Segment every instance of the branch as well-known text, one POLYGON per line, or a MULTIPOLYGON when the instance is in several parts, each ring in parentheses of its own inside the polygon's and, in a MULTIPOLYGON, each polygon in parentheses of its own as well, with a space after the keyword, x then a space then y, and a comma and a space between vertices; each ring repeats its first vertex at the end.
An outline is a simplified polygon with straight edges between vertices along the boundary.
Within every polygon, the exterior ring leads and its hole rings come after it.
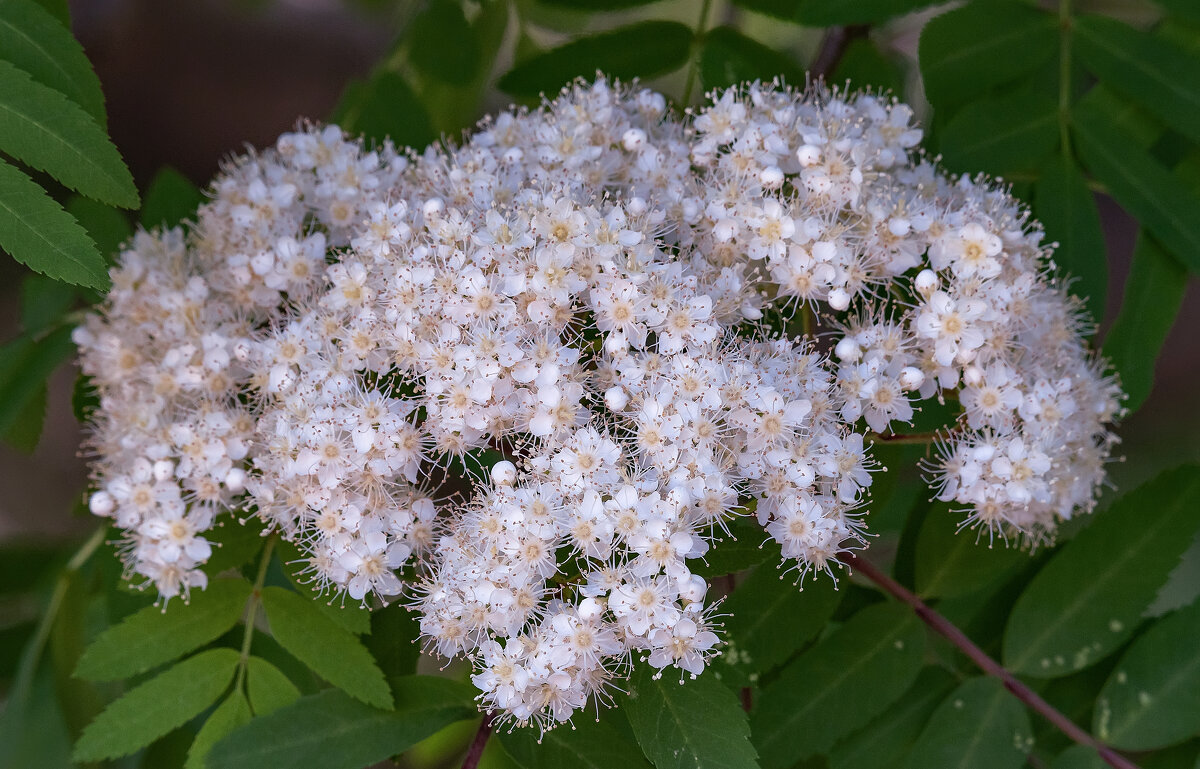
POLYGON ((849 553, 839 554, 840 560, 869 579, 895 598, 910 606, 922 621, 957 647, 984 672, 999 679, 1010 693, 1077 743, 1093 748, 1105 762, 1115 769, 1139 769, 1136 765, 1081 728, 1024 684, 972 642, 961 630, 931 608, 914 594, 864 559, 849 553))
POLYGON ((836 68, 851 41, 866 36, 869 28, 865 25, 832 26, 826 31, 809 71, 811 79, 828 79, 836 68))
POLYGON ((492 730, 492 713, 485 713, 464 758, 461 769, 475 769, 479 763, 492 730))

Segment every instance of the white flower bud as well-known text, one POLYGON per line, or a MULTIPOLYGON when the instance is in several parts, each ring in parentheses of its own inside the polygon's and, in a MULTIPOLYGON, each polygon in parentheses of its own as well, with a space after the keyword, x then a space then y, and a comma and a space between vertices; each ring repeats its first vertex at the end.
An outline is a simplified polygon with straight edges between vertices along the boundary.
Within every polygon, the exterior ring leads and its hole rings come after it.
POLYGON ((782 170, 775 166, 770 166, 761 171, 759 177, 761 183, 768 189, 775 189, 782 185, 784 178, 782 170))
POLYGON ((629 399, 628 395, 623 387, 619 386, 614 386, 605 391, 604 396, 604 400, 607 407, 614 412, 619 412, 623 410, 628 403, 629 399))
POLYGON ((801 166, 806 168, 814 165, 820 162, 821 158, 821 152, 820 148, 810 144, 804 144, 797 151, 797 158, 801 166))
POLYGON ((91 495, 88 505, 90 512, 97 516, 106 517, 111 515, 114 511, 116 506, 115 501, 111 494, 104 490, 98 491, 91 495))
POLYGON ((899 380, 903 388, 907 391, 912 391, 917 390, 924 384, 925 378, 925 374, 919 369, 915 367, 909 366, 903 368, 900 373, 899 380))
POLYGON ((224 480, 224 484, 229 491, 236 494, 244 490, 247 475, 244 469, 235 467, 231 469, 226 475, 224 480))
POLYGON ((622 137, 622 145, 625 150, 632 152, 636 151, 644 145, 647 139, 645 131, 635 128, 631 128, 624 133, 622 137))
POLYGON ((162 482, 171 478, 174 472, 175 465, 171 460, 157 460, 153 466, 153 476, 156 481, 162 482))
POLYGON ((862 350, 856 341, 852 338, 848 336, 843 338, 836 344, 834 352, 840 361, 847 362, 856 362, 862 357, 862 350))
POLYGON ((851 299, 850 295, 844 288, 834 288, 829 293, 828 302, 831 308, 839 312, 846 310, 849 306, 851 299))
POLYGON ((490 472, 491 479, 494 484, 499 487, 504 487, 511 486, 516 482, 517 476, 517 467, 510 461, 506 460, 502 460, 493 465, 490 472))

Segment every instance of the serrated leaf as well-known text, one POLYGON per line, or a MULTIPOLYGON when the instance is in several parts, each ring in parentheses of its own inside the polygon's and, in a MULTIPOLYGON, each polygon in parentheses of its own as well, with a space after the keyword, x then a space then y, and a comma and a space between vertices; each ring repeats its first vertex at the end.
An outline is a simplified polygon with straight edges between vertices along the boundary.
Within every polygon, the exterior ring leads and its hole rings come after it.
POLYGON ((47 387, 43 385, 36 389, 12 422, 4 430, 0 435, 7 444, 26 454, 32 454, 36 449, 43 431, 47 405, 47 387))
POLYGON ((1073 280, 1070 292, 1083 299, 1091 318, 1098 323, 1104 319, 1108 281, 1108 264, 1105 240, 1095 199, 1084 177, 1069 157, 1061 156, 1043 168, 1034 187, 1034 211, 1044 227, 1049 241, 1059 243, 1052 257, 1060 269, 1073 280))
POLYGON ((336 595, 331 599, 328 595, 318 592, 313 583, 304 581, 304 576, 299 572, 308 566, 309 558, 301 553, 292 543, 283 543, 279 550, 281 559, 284 565, 284 573, 298 594, 311 601, 316 609, 342 627, 357 635, 371 633, 371 612, 358 603, 345 600, 344 596, 339 600, 336 595))
POLYGON ((1168 39, 1138 30, 1114 19, 1093 15, 1083 15, 1073 19, 1073 48, 1087 69, 1097 76, 1103 83, 1137 102, 1168 125, 1194 141, 1200 141, 1200 62, 1195 55, 1168 39))
POLYGON ((843 626, 783 668, 778 678, 759 693, 751 721, 754 739, 764 769, 782 769, 809 755, 826 752, 839 740, 878 715, 912 685, 921 667, 926 634, 919 619, 905 606, 889 603, 873 605, 855 614, 843 626))
POLYGON ((196 735, 189 749, 184 769, 205 769, 208 752, 217 741, 251 720, 253 716, 245 696, 239 691, 235 690, 212 712, 196 735))
POLYGON ((733 521, 729 527, 730 535, 718 535, 719 539, 713 543, 713 547, 705 556, 705 562, 699 563, 691 571, 707 578, 738 572, 766 562, 778 562, 781 558, 779 545, 772 540, 766 539, 762 529, 752 519, 740 518, 733 521))
POLYGON ((1200 196, 1148 153, 1138 148, 1137 141, 1103 115, 1094 115, 1092 109, 1084 110, 1077 107, 1073 120, 1073 130, 1079 155, 1090 172, 1107 186, 1114 199, 1156 236, 1169 252, 1192 272, 1200 272, 1200 220, 1194 214, 1200 207, 1200 196))
POLYGON ((366 646, 388 679, 415 673, 420 651, 417 641, 419 634, 419 614, 398 602, 384 608, 373 611, 370 615, 370 634, 363 639, 366 646))
POLYGON ((181 662, 133 689, 111 704, 86 728, 75 746, 73 756, 76 761, 95 761, 127 755, 147 745, 184 723, 210 706, 225 691, 232 679, 238 662, 238 653, 227 647, 202 652, 181 662))
POLYGON ((1050 765, 1050 769, 1109 769, 1109 764, 1099 757, 1098 753, 1093 748, 1083 745, 1074 745, 1058 755, 1050 765))
POLYGON ((898 93, 902 90, 904 82, 904 71, 897 62, 885 54, 868 38, 855 38, 848 44, 829 81, 838 84, 849 80, 852 89, 870 88, 898 93))
POLYGON ((247 691, 250 706, 256 716, 263 716, 290 704, 300 697, 300 691, 290 679, 270 662, 252 655, 247 662, 247 691))
POLYGON ((918 594, 927 598, 945 598, 972 592, 1008 575, 1020 564, 1028 560, 1028 554, 1018 549, 1009 547, 1002 541, 993 542, 987 532, 980 530, 960 529, 958 518, 949 512, 946 505, 936 505, 925 518, 916 544, 916 586, 918 594))
POLYGON ((410 86, 399 74, 387 70, 376 73, 368 82, 349 84, 330 119, 352 134, 361 134, 369 141, 380 143, 389 138, 399 147, 423 148, 436 138, 427 111, 410 86))
POLYGON ((753 769, 758 766, 746 715, 733 691, 711 675, 704 675, 681 684, 677 672, 669 668, 656 678, 657 671, 649 664, 642 664, 630 680, 630 694, 623 703, 635 736, 645 755, 657 769, 753 769))
POLYGON ((505 750, 524 769, 611 769, 616 766, 625 769, 650 769, 650 765, 637 745, 610 724, 610 715, 606 714, 602 720, 577 719, 570 728, 557 728, 539 735, 534 729, 518 728, 508 733, 501 731, 498 736, 505 750))
POLYGON ((0 433, 6 432, 24 418, 28 417, 27 410, 38 407, 38 399, 52 373, 74 353, 70 328, 60 328, 43 337, 26 334, 0 347, 0 433))
POLYGON ((971 173, 983 172, 1000 175, 1013 172, 1038 169, 1042 161, 1055 150, 1059 142, 1059 118, 1057 102, 1031 88, 1023 88, 1009 94, 973 101, 956 113, 939 135, 945 164, 952 171, 971 173))
POLYGON ((33 168, 47 173, 67 187, 89 197, 127 208, 137 207, 139 199, 132 178, 119 153, 100 127, 84 110, 58 91, 36 82, 24 71, 0 58, 0 150, 33 168))
POLYGON ((1152 389, 1157 358, 1181 308, 1187 284, 1186 270, 1160 248, 1156 242, 1143 231, 1136 244, 1120 310, 1104 341, 1103 352, 1119 374, 1122 387, 1127 395, 1126 408, 1133 412, 1142 405, 1152 389))
POLYGON ((475 715, 471 688, 454 681, 426 676, 413 676, 396 682, 396 708, 391 711, 380 710, 361 703, 338 690, 327 690, 298 700, 265 716, 256 719, 218 742, 209 755, 207 769, 292 769, 299 766, 310 766, 325 769, 357 769, 383 761, 402 752, 446 725, 475 715))
POLYGON ((256 518, 251 518, 241 524, 234 515, 219 517, 217 524, 204 535, 213 546, 212 554, 206 563, 206 572, 215 576, 228 569, 236 569, 250 562, 261 550, 266 541, 263 535, 262 523, 256 518))
POLYGON ((1124 495, 1070 542, 1042 569, 1021 595, 1008 619, 1003 646, 1003 662, 1012 672, 1038 677, 1055 677, 1085 668, 1111 653, 1131 636, 1144 613, 1195 536, 1200 519, 1195 512, 1200 503, 1200 466, 1185 466, 1167 472, 1124 495))
POLYGON ((205 200, 203 193, 188 179, 175 169, 165 165, 158 170, 146 189, 139 218, 141 225, 147 229, 159 227, 168 229, 194 217, 197 209, 205 200))
POLYGON ((579 37, 568 43, 522 62, 500 78, 496 87, 510 94, 529 97, 556 92, 577 77, 592 78, 600 71, 611 77, 624 80, 636 77, 649 78, 669 73, 683 66, 688 60, 693 38, 692 29, 680 23, 663 21, 645 21, 590 36, 579 37))
POLYGON ((102 289, 109 285, 106 265, 95 245, 83 228, 37 184, 14 166, 0 159, 0 247, 19 262, 38 272, 66 282, 102 289))
POLYGON ((78 297, 78 292, 74 287, 38 274, 31 274, 26 276, 21 285, 21 325, 25 332, 35 334, 48 328, 61 319, 64 314, 71 308, 78 297))
POLYGON ((799 5, 793 20, 808 26, 859 25, 879 23, 896 16, 906 14, 934 4, 938 0, 803 0, 799 5))
POLYGON ((7 61, 30 75, 34 80, 62 93, 77 103, 103 128, 106 122, 104 99, 99 80, 79 43, 74 38, 65 24, 48 11, 30 0, 6 0, 0 4, 0 50, 7 61))
POLYGON ((1008 0, 978 0, 932 18, 922 30, 919 45, 919 63, 927 95, 936 110, 952 111, 954 107, 977 96, 988 89, 1017 79, 1035 70, 1052 57, 1058 49, 1058 26, 1054 17, 1027 4, 1008 0))
POLYGON ((700 76, 705 89, 723 88, 753 80, 771 81, 774 77, 781 77, 788 83, 802 86, 804 82, 804 70, 787 56, 742 34, 732 27, 722 26, 705 33, 700 55, 700 76))
POLYGON ((1024 765, 1032 744, 1032 733, 1028 716, 1023 705, 1009 693, 997 678, 979 677, 965 681, 938 706, 910 752, 905 766, 909 769, 1017 769, 1024 765))
POLYGON ((311 600, 279 587, 268 587, 263 590, 262 599, 273 636, 285 649, 327 681, 366 703, 385 708, 391 708, 392 698, 386 680, 368 651, 354 635, 323 614, 311 600))
POLYGON ((414 17, 406 33, 407 55, 413 67, 425 77, 457 85, 463 85, 473 80, 480 65, 480 53, 461 5, 455 0, 429 0, 425 7, 414 17))
POLYGON ((1200 649, 1196 646, 1200 635, 1200 601, 1155 622, 1123 655, 1100 693, 1094 715, 1093 730, 1100 739, 1120 749, 1143 751, 1165 747, 1184 740, 1200 731, 1200 649))
POLYGON ((912 687, 889 709, 858 731, 839 742, 829 754, 829 769, 890 769, 900 765, 936 707, 955 686, 955 679, 945 668, 929 666, 921 671, 912 687))
POLYGON ((68 214, 74 217, 95 243, 97 248, 107 263, 112 261, 111 257, 133 235, 133 230, 125 214, 119 209, 74 193, 67 200, 64 207, 68 214))
POLYGON ((242 579, 214 579, 205 590, 193 592, 189 604, 180 600, 170 601, 164 610, 156 606, 145 607, 102 633, 84 652, 75 671, 75 676, 88 680, 113 680, 132 676, 174 659, 219 637, 236 625, 251 591, 250 583, 242 579))
POLYGON ((725 679, 730 671, 738 676, 738 684, 747 683, 750 675, 769 671, 781 663, 823 629, 842 597, 830 579, 809 579, 803 590, 770 563, 765 563, 754 570, 732 593, 722 605, 722 613, 729 615, 725 623, 726 646, 716 665, 725 679))

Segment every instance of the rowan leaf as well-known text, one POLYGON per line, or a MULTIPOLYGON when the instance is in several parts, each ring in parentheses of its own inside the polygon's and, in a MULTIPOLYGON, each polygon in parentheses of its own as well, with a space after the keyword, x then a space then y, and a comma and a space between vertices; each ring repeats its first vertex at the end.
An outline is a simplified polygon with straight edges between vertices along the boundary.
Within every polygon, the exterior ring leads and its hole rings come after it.
POLYGON ((634 734, 644 753, 657 769, 754 769, 758 766, 746 714, 733 691, 712 675, 702 675, 683 684, 672 669, 660 672, 643 663, 630 679, 630 694, 624 703, 634 734))
POLYGON ((777 679, 764 688, 757 697, 751 721, 754 742, 764 769, 783 769, 810 755, 828 752, 838 740, 860 727, 893 703, 914 682, 921 667, 926 632, 917 617, 906 606, 890 603, 873 605, 855 614, 841 627, 783 668, 777 679))
POLYGON ((109 705, 84 731, 74 749, 73 760, 84 762, 115 758, 132 753, 156 740, 189 720, 206 709, 225 691, 232 679, 239 659, 238 653, 234 649, 221 648, 204 651, 181 662, 131 690, 109 705))
POLYGON ((1093 730, 1100 739, 1120 749, 1140 751, 1165 747, 1184 740, 1200 731, 1200 649, 1196 646, 1200 633, 1200 600, 1157 621, 1124 653, 1100 693, 1094 714, 1093 730))
POLYGON ((391 708, 392 698, 386 680, 368 651, 354 635, 321 612, 314 601, 279 587, 268 587, 263 590, 262 598, 273 637, 286 650, 323 678, 363 702, 383 708, 391 708))
POLYGON ((1032 729, 1024 706, 994 677, 979 677, 966 680, 946 697, 934 712, 909 754, 905 766, 909 769, 1017 769, 1024 765, 1032 744, 1032 729))
POLYGON ((134 182, 119 153, 95 120, 80 107, 61 93, 30 78, 29 74, 0 58, 0 150, 31 167, 47 173, 67 187, 89 197, 126 208, 137 207, 139 200, 134 182))
POLYGON ((425 77, 457 85, 465 85, 473 80, 480 65, 480 52, 460 3, 455 0, 432 0, 412 19, 406 34, 408 57, 414 68, 425 77))
POLYGON ((747 81, 759 80, 770 81, 776 77, 782 77, 785 81, 794 85, 804 85, 804 70, 787 56, 744 35, 732 27, 722 26, 709 31, 705 34, 700 54, 700 76, 705 89, 725 88, 747 81))
POLYGON ((19 262, 38 272, 70 283, 102 289, 110 285, 106 265, 92 240, 75 219, 46 194, 45 190, 14 166, 0 159, 0 247, 19 262))
POLYGON ((499 89, 513 95, 535 97, 542 93, 554 93, 577 77, 593 78, 599 70, 610 77, 624 80, 636 77, 648 78, 666 74, 680 68, 688 61, 694 33, 688 26, 677 22, 659 21, 645 21, 589 36, 579 37, 566 44, 525 60, 502 76, 496 85, 499 89))
POLYGON ((25 334, 0 348, 0 433, 6 432, 19 423, 27 424, 30 409, 44 408, 44 403, 39 401, 44 391, 47 381, 56 369, 70 358, 74 351, 70 328, 60 327, 44 336, 25 334))
POLYGON ((1125 494, 1066 545, 1042 569, 1022 593, 1008 619, 1003 645, 1003 662, 1012 672, 1042 678, 1061 676, 1085 668, 1113 652, 1132 635, 1145 612, 1195 536, 1200 520, 1194 513, 1200 505, 1200 467, 1188 465, 1172 470, 1125 494))
POLYGON ((218 742, 209 754, 207 769, 292 769, 299 766, 310 766, 325 769, 357 769, 383 761, 401 753, 448 724, 476 715, 470 687, 450 680, 426 676, 411 676, 395 682, 395 710, 381 710, 362 703, 333 688, 297 700, 264 716, 260 716, 218 742))
POLYGON ((1061 155, 1041 170, 1034 188, 1034 211, 1044 227, 1049 241, 1059 243, 1053 254, 1054 263, 1072 280, 1071 292, 1083 300, 1091 318, 1098 323, 1104 319, 1108 282, 1108 264, 1105 240, 1095 199, 1083 175, 1070 158, 1061 155))
POLYGON ((916 590, 922 596, 944 598, 966 594, 981 588, 1009 574, 1020 564, 1028 560, 1028 554, 1001 541, 994 541, 987 530, 980 529, 960 531, 959 519, 944 504, 935 506, 924 519, 916 546, 916 590))
POLYGON ((268 661, 256 656, 250 656, 247 662, 247 691, 250 706, 256 716, 262 716, 292 703, 300 697, 300 691, 288 677, 268 661))
POLYGON ((207 754, 216 742, 253 718, 248 702, 242 692, 235 689, 208 717, 194 739, 188 751, 184 769, 205 769, 207 754))
POLYGON ((75 670, 75 675, 86 680, 102 681, 125 678, 144 672, 193 650, 221 636, 237 624, 251 591, 251 585, 243 578, 213 580, 204 591, 193 591, 189 603, 177 599, 168 603, 165 608, 149 606, 125 618, 122 622, 107 629, 85 650, 75 670))
POLYGON ((539 735, 534 729, 519 728, 509 732, 500 732, 498 736, 505 750, 524 769, 610 769, 615 766, 624 769, 650 769, 650 765, 637 745, 611 724, 611 716, 606 715, 604 719, 579 719, 569 728, 556 728, 539 735))
POLYGON ((61 20, 31 0, 4 0, 0 5, 0 48, 4 59, 30 75, 33 80, 60 92, 82 107, 102 128, 106 122, 104 98, 99 81, 81 46, 61 20))
POLYGON ((1024 88, 1012 93, 973 101, 956 113, 940 134, 940 147, 949 170, 970 173, 984 172, 1000 175, 1008 173, 1038 169, 1045 158, 1054 152, 1059 142, 1059 115, 1056 101, 1032 88, 1024 88))
POLYGON ((197 208, 205 199, 203 193, 188 179, 175 169, 165 165, 158 170, 146 189, 140 214, 140 223, 147 229, 161 228, 168 229, 176 226, 186 219, 194 218, 197 208))

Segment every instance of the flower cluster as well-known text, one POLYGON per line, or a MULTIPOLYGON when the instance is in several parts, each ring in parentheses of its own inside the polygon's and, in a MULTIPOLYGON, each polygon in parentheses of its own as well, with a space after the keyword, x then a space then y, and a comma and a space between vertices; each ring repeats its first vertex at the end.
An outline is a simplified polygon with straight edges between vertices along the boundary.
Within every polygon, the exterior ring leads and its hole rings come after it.
POLYGON ((756 84, 722 93, 694 116, 679 118, 659 94, 600 81, 573 86, 538 110, 506 113, 484 123, 457 148, 401 153, 387 143, 369 150, 331 126, 284 134, 269 151, 236 159, 217 179, 190 232, 139 233, 120 256, 110 296, 75 336, 102 399, 94 420, 95 482, 90 508, 127 532, 127 565, 169 597, 204 585, 209 531, 227 510, 253 516, 300 547, 316 584, 363 600, 408 592, 428 648, 473 659, 482 703, 521 722, 557 723, 608 690, 637 657, 697 675, 717 649, 706 582, 693 569, 738 515, 752 515, 800 573, 831 571, 839 553, 864 542, 863 506, 871 478, 870 440, 889 437, 928 398, 959 403, 958 417, 943 427, 930 468, 938 493, 991 531, 1039 539, 1092 500, 1103 477, 1120 393, 1081 338, 1079 305, 1058 285, 1038 228, 1010 195, 980 179, 950 179, 920 154, 910 109, 885 97, 756 84))

